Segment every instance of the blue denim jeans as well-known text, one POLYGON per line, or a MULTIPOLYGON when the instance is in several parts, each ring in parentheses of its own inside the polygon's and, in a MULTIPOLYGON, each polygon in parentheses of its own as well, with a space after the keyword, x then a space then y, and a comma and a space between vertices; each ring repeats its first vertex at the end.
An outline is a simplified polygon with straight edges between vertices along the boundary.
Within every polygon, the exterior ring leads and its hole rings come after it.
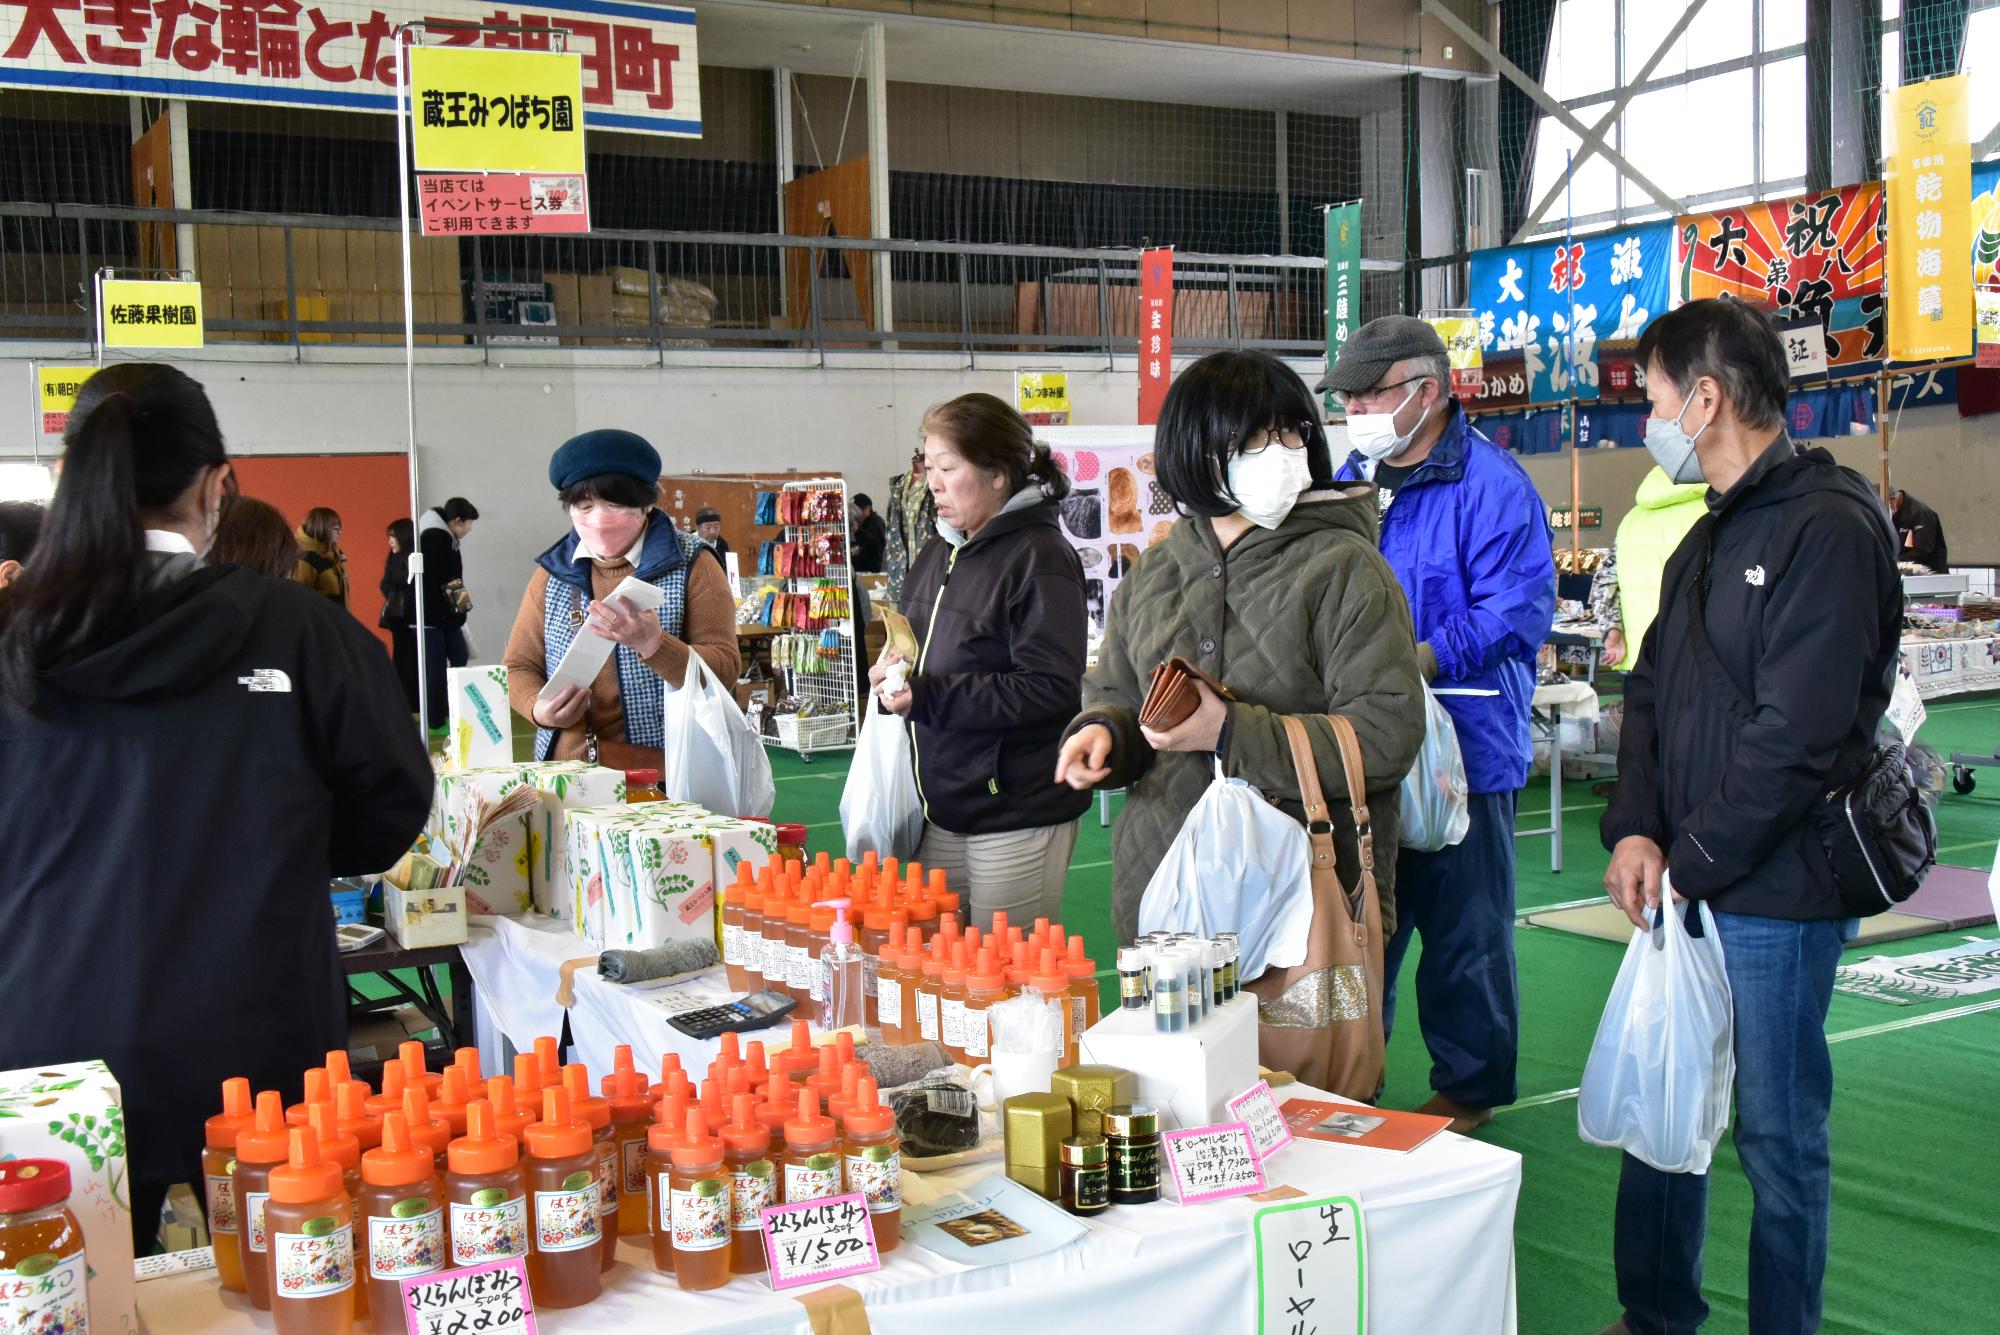
MULTIPOLYGON (((1830 1215, 1829 1117, 1833 1078, 1824 1025, 1839 957, 1854 920, 1796 921, 1716 912, 1734 1010, 1736 1067, 1732 1135, 1753 1195, 1748 1284, 1750 1335, 1809 1335, 1819 1327, 1830 1215)), ((1698 1330, 1709 1312, 1700 1290, 1708 1194, 1708 1175, 1661 1173, 1629 1155, 1624 1156, 1617 1201, 1614 1249, 1619 1298, 1632 1335, 1680 1335, 1698 1330)))

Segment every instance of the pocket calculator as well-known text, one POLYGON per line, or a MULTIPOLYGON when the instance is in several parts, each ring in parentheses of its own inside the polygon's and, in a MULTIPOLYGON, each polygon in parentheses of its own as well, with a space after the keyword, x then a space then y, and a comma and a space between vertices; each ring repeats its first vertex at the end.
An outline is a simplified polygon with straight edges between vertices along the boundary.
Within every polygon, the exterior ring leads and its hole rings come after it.
POLYGON ((774 1025, 785 1018, 796 1007, 796 1002, 784 994, 773 991, 760 991, 748 995, 740 1001, 668 1016, 667 1021, 674 1028, 696 1039, 713 1039, 724 1033, 758 1030, 774 1025))

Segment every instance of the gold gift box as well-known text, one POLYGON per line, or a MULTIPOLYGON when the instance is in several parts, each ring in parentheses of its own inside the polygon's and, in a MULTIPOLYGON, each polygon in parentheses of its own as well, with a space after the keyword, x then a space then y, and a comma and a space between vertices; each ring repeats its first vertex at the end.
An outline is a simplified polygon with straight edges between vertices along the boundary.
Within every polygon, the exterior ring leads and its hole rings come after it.
POLYGON ((1103 1136, 1103 1114, 1109 1109, 1138 1101, 1138 1082, 1135 1074, 1118 1067, 1085 1064, 1063 1068, 1054 1073, 1051 1082, 1052 1093, 1065 1098, 1072 1105, 1075 1136, 1103 1136))
POLYGON ((1008 1177, 1049 1200, 1058 1196, 1058 1158, 1060 1143, 1074 1133, 1071 1101, 1056 1094, 1029 1093, 1007 1098, 1004 1109, 1006 1170, 1008 1177))

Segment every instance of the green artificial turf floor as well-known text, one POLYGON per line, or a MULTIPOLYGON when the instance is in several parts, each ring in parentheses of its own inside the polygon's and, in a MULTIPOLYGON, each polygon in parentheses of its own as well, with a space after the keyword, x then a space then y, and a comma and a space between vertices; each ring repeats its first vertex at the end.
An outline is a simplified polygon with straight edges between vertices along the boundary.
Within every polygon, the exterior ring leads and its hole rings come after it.
MULTIPOLYGON (((1833 1115, 1834 1215, 1823 1331, 1889 1334, 2000 1329, 2000 1222, 1993 1124, 1980 1119, 2000 1109, 2000 997, 1904 1006, 1835 994, 1828 1021, 1837 1080, 1833 1115)), ((1595 1332, 1618 1315, 1609 1249, 1619 1155, 1583 1144, 1576 1135, 1574 1092, 1623 950, 1617 944, 1524 926, 1515 935, 1523 1020, 1518 1103, 1500 1111, 1479 1138, 1524 1155, 1524 1175, 1515 1232, 1520 1328, 1524 1335, 1595 1332)), ((1547 835, 1518 841, 1517 906, 1523 911, 1600 894, 1605 856, 1595 834, 1604 803, 1585 781, 1565 783, 1565 872, 1551 874, 1547 835)), ((1714 1166, 1705 1281, 1715 1335, 1745 1331, 1746 1257, 1751 1198, 1731 1147, 1724 1146, 1714 1166)), ((1065 925, 1083 936, 1115 991, 1110 839, 1094 808, 1083 820, 1066 893, 1065 925)), ((848 760, 843 752, 811 760, 773 749, 778 819, 807 825, 811 849, 840 849, 838 804, 848 760)), ((1985 869, 2000 841, 2000 773, 1985 771, 1973 795, 1945 794, 1938 813, 1942 862, 1985 869)), ((2000 699, 1935 703, 1920 738, 1940 751, 1990 752, 2000 740, 2000 699)), ((1428 1061, 1416 1023, 1405 1022, 1391 1041, 1386 1105, 1409 1108, 1428 1098, 1428 1061)), ((1887 944, 1858 952, 1904 956, 1996 933, 1988 927, 1887 944)), ((1548 823, 1548 781, 1535 778, 1521 796, 1519 824, 1531 829, 1548 823)), ((1404 969, 1406 1018, 1414 1007, 1409 994, 1418 945, 1404 969)))

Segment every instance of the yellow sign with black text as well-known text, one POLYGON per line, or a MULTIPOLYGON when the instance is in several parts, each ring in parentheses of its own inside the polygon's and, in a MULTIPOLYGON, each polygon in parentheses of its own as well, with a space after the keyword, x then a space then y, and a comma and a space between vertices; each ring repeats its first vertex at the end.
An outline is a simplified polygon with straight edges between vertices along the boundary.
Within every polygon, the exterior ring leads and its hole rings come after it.
POLYGON ((96 367, 49 366, 37 366, 37 407, 43 435, 59 436, 64 432, 69 414, 73 408, 84 381, 95 373, 96 367))
POLYGON ((1016 408, 1031 425, 1067 425, 1070 421, 1071 406, 1068 393, 1066 371, 1018 371, 1016 375, 1016 408))
POLYGON ((1458 395, 1477 394, 1483 383, 1483 361, 1479 319, 1473 316, 1438 316, 1427 319, 1446 345, 1451 375, 1451 391, 1458 395))
POLYGON ((200 348, 204 341, 202 290, 198 282, 178 281, 105 279, 100 283, 99 296, 103 345, 107 348, 200 348))
POLYGON ((409 50, 412 94, 411 113, 415 167, 418 171, 554 173, 582 173, 585 169, 583 117, 583 67, 581 54, 447 47, 415 47, 409 50))
POLYGON ((1965 76, 1953 76, 1898 87, 1885 99, 1886 129, 1884 140, 1885 190, 1888 210, 1887 261, 1888 316, 1887 357, 1894 362, 1914 362, 1966 357, 1973 353, 1974 309, 1970 224, 1971 168, 1965 76))

